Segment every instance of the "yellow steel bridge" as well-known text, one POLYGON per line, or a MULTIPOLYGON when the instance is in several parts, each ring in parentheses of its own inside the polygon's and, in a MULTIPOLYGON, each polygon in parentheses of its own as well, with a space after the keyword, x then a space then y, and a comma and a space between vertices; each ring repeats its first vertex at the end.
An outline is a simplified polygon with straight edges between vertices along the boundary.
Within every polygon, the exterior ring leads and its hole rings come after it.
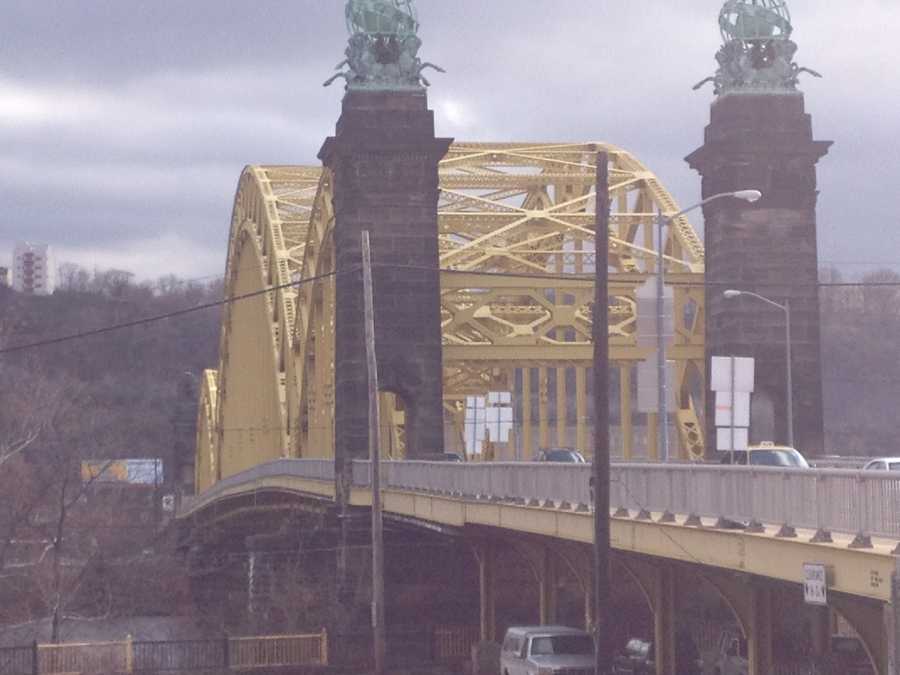
MULTIPOLYGON (((636 289, 652 277, 661 253, 674 294, 675 336, 668 353, 674 364, 681 457, 700 457, 704 443, 695 410, 702 409, 704 366, 704 252, 701 239, 685 217, 675 219, 663 242, 655 241, 655 215, 673 216, 679 207, 654 174, 629 152, 606 144, 455 143, 441 163, 439 215, 446 450, 462 451, 467 396, 482 396, 491 391, 513 391, 520 404, 510 445, 529 458, 539 446, 566 445, 585 450, 591 445, 590 377, 594 250, 595 161, 598 151, 608 152, 611 209, 609 254, 610 290, 609 319, 610 355, 619 383, 616 445, 626 459, 639 448, 654 457, 656 417, 650 413, 640 428, 632 424, 635 365, 655 354, 637 338, 636 289)), ((263 293, 226 306, 222 323, 219 368, 204 373, 196 463, 198 492, 219 480, 271 459, 283 457, 331 457, 334 444, 334 277, 332 176, 322 168, 294 166, 250 166, 242 174, 235 199, 226 270, 226 296, 263 293)), ((403 456, 403 416, 391 394, 382 394, 384 453, 403 456)))

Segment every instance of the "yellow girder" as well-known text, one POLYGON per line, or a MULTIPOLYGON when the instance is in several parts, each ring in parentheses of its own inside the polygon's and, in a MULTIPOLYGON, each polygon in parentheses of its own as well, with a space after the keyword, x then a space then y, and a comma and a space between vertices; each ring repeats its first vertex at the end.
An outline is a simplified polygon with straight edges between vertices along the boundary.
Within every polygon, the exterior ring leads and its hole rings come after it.
MULTIPOLYGON (((516 369, 540 369, 541 386, 546 389, 546 369, 576 369, 577 397, 585 398, 584 380, 592 355, 591 341, 595 162, 598 150, 609 152, 611 208, 609 257, 611 358, 622 367, 652 355, 652 350, 637 345, 634 291, 656 268, 660 247, 653 234, 655 214, 674 215, 679 208, 652 173, 628 151, 605 144, 454 143, 440 165, 441 194, 439 212, 445 389, 449 410, 457 411, 464 396, 511 385, 516 369), (543 279, 518 275, 554 275, 543 279)), ((198 487, 264 460, 281 456, 330 456, 333 450, 334 281, 328 274, 333 271, 331 175, 317 167, 255 166, 244 169, 235 199, 226 272, 227 295, 272 289, 258 298, 227 305, 223 316, 220 365, 205 376, 198 436, 198 487), (290 285, 313 277, 323 277, 315 282, 290 285)), ((690 372, 703 373, 703 247, 686 218, 677 218, 661 248, 676 300, 676 338, 669 357, 680 363, 678 388, 683 390, 690 372)), ((580 426, 586 405, 578 401, 580 426)))

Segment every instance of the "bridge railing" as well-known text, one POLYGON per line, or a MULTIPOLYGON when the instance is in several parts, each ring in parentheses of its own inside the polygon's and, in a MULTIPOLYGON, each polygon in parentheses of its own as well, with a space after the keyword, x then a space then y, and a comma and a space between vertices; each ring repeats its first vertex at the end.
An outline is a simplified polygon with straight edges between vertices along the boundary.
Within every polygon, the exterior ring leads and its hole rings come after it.
MULTIPOLYGON (((900 539, 900 473, 835 469, 795 469, 679 463, 667 464, 614 462, 611 467, 611 507, 640 518, 655 514, 675 514, 748 524, 761 523, 782 525, 781 534, 792 535, 792 528, 814 529, 825 541, 831 531, 858 535, 856 545, 867 546, 872 535, 900 539)), ((589 464, 517 462, 483 463, 388 461, 382 463, 382 484, 385 488, 443 494, 465 498, 516 502, 529 505, 586 510, 592 502, 589 464)), ((263 464, 223 480, 197 498, 191 508, 196 509, 226 494, 233 488, 255 482, 262 485, 266 479, 285 475, 328 482, 334 479, 333 461, 326 459, 282 459, 263 464)), ((368 461, 353 462, 353 483, 358 487, 369 486, 371 469, 368 461)))
POLYGON ((267 479, 289 476, 324 481, 334 481, 334 464, 333 459, 280 459, 257 465, 240 473, 222 479, 201 494, 189 499, 184 499, 180 511, 184 513, 196 510, 222 497, 234 488, 243 487, 249 483, 258 482, 263 482, 267 479))
POLYGON ((773 523, 785 525, 782 534, 791 534, 791 528, 801 527, 814 530, 825 536, 831 531, 858 534, 863 545, 865 536, 876 535, 900 538, 900 473, 854 471, 834 469, 789 469, 770 467, 640 464, 614 464, 611 471, 612 505, 628 509, 687 514, 747 523, 773 523))
MULTIPOLYGON (((744 524, 763 523, 783 525, 782 534, 791 534, 791 528, 807 528, 825 535, 833 531, 860 535, 863 546, 868 535, 900 538, 900 473, 855 471, 835 469, 787 469, 776 467, 758 467, 682 464, 616 463, 611 466, 611 507, 641 515, 670 513, 731 521, 744 524)), ((512 501, 525 504, 582 508, 592 502, 590 483, 591 466, 586 464, 540 463, 460 463, 394 461, 382 463, 383 487, 473 498, 512 501)), ((357 460, 354 467, 354 483, 359 486, 369 485, 370 463, 357 460)))
MULTIPOLYGON (((543 503, 548 501, 587 505, 590 501, 589 481, 589 465, 565 464, 547 464, 517 462, 499 463, 469 463, 392 461, 382 463, 383 487, 405 490, 417 490, 463 497, 543 503)), ((354 462, 361 470, 353 476, 360 479, 359 485, 368 485, 370 471, 369 462, 354 462)))

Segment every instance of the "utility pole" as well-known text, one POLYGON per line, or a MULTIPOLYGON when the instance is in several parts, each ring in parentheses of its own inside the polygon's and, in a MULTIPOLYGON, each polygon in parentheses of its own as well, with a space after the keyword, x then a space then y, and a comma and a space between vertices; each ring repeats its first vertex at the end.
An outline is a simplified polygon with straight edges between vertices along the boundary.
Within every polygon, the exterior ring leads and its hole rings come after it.
POLYGON ((599 152, 596 160, 595 251, 595 287, 592 334, 594 349, 594 432, 595 440, 592 473, 594 500, 594 600, 595 675, 612 675, 613 653, 610 637, 610 582, 609 578, 610 558, 610 491, 609 416, 608 288, 609 204, 608 181, 608 153, 599 152))
POLYGON ((668 325, 665 315, 665 252, 664 229, 667 222, 660 206, 657 212, 657 233, 658 251, 656 311, 658 387, 658 424, 659 436, 658 443, 659 453, 663 462, 669 463, 668 424, 668 417, 667 402, 668 392, 666 350, 666 341, 667 337, 664 327, 668 325))
POLYGON ((361 236, 363 275, 364 311, 367 368, 368 374, 368 434, 371 477, 372 505, 371 509, 372 563, 372 616, 375 675, 384 675, 386 650, 384 598, 384 549, 380 481, 380 420, 377 363, 375 349, 374 304, 369 233, 366 229, 361 236))

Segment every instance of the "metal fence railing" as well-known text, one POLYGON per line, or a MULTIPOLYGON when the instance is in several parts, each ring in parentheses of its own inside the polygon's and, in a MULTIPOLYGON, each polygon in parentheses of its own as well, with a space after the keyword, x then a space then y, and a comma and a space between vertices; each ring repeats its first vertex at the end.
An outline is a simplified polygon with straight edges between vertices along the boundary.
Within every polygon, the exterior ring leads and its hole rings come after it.
POLYGON ((432 653, 435 661, 442 662, 460 662, 470 660, 472 647, 480 641, 480 626, 439 626, 434 629, 432 653))
POLYGON ((106 675, 116 673, 171 673, 242 671, 264 668, 315 666, 328 666, 328 636, 324 630, 319 633, 298 635, 235 637, 207 640, 161 641, 135 641, 129 638, 119 641, 44 644, 36 643, 27 647, 0 648, 0 675, 67 675, 73 673, 88 675, 106 675))
MULTIPOLYGON (((776 467, 679 463, 615 462, 611 468, 611 500, 613 508, 638 513, 654 512, 689 515, 747 523, 757 522, 813 529, 826 538, 831 531, 857 535, 857 545, 866 546, 871 535, 900 539, 900 472, 868 471, 844 469, 788 469, 776 467)), ((591 503, 591 464, 517 462, 491 463, 388 461, 382 463, 382 485, 386 488, 450 495, 462 498, 514 501, 525 504, 586 510, 591 503)), ((331 482, 334 477, 332 460, 291 460, 272 461, 223 480, 197 499, 207 504, 228 488, 267 476, 288 475, 331 482)), ((361 487, 369 486, 371 469, 368 461, 353 461, 353 485, 361 487)))
POLYGON ((183 498, 180 511, 182 514, 199 509, 215 500, 232 488, 269 478, 285 476, 294 476, 312 480, 329 481, 334 481, 334 464, 332 459, 280 459, 260 464, 242 472, 222 479, 201 494, 193 497, 183 498))
POLYGON ((241 669, 264 667, 277 667, 297 665, 326 665, 328 661, 328 640, 324 629, 320 634, 247 638, 230 638, 229 667, 241 669))
POLYGON ((71 643, 38 645, 36 651, 37 665, 36 672, 43 674, 82 673, 112 673, 133 672, 133 655, 132 642, 128 640, 121 642, 71 643))
POLYGON ((8 647, 0 648, 0 673, 7 675, 33 675, 35 664, 35 651, 33 646, 24 646, 22 647, 8 647))
MULTIPOLYGON (((812 529, 824 535, 839 532, 857 535, 860 546, 872 535, 900 539, 900 473, 834 469, 801 469, 693 464, 614 463, 611 468, 611 506, 634 513, 651 512, 690 515, 746 523, 757 522, 812 529)), ((590 485, 591 468, 590 464, 539 463, 456 463, 452 462, 383 462, 383 484, 389 488, 452 495, 476 499, 506 500, 535 505, 559 506, 585 509, 592 501, 590 485)), ((359 486, 368 485, 369 462, 354 462, 354 482, 359 486)))

